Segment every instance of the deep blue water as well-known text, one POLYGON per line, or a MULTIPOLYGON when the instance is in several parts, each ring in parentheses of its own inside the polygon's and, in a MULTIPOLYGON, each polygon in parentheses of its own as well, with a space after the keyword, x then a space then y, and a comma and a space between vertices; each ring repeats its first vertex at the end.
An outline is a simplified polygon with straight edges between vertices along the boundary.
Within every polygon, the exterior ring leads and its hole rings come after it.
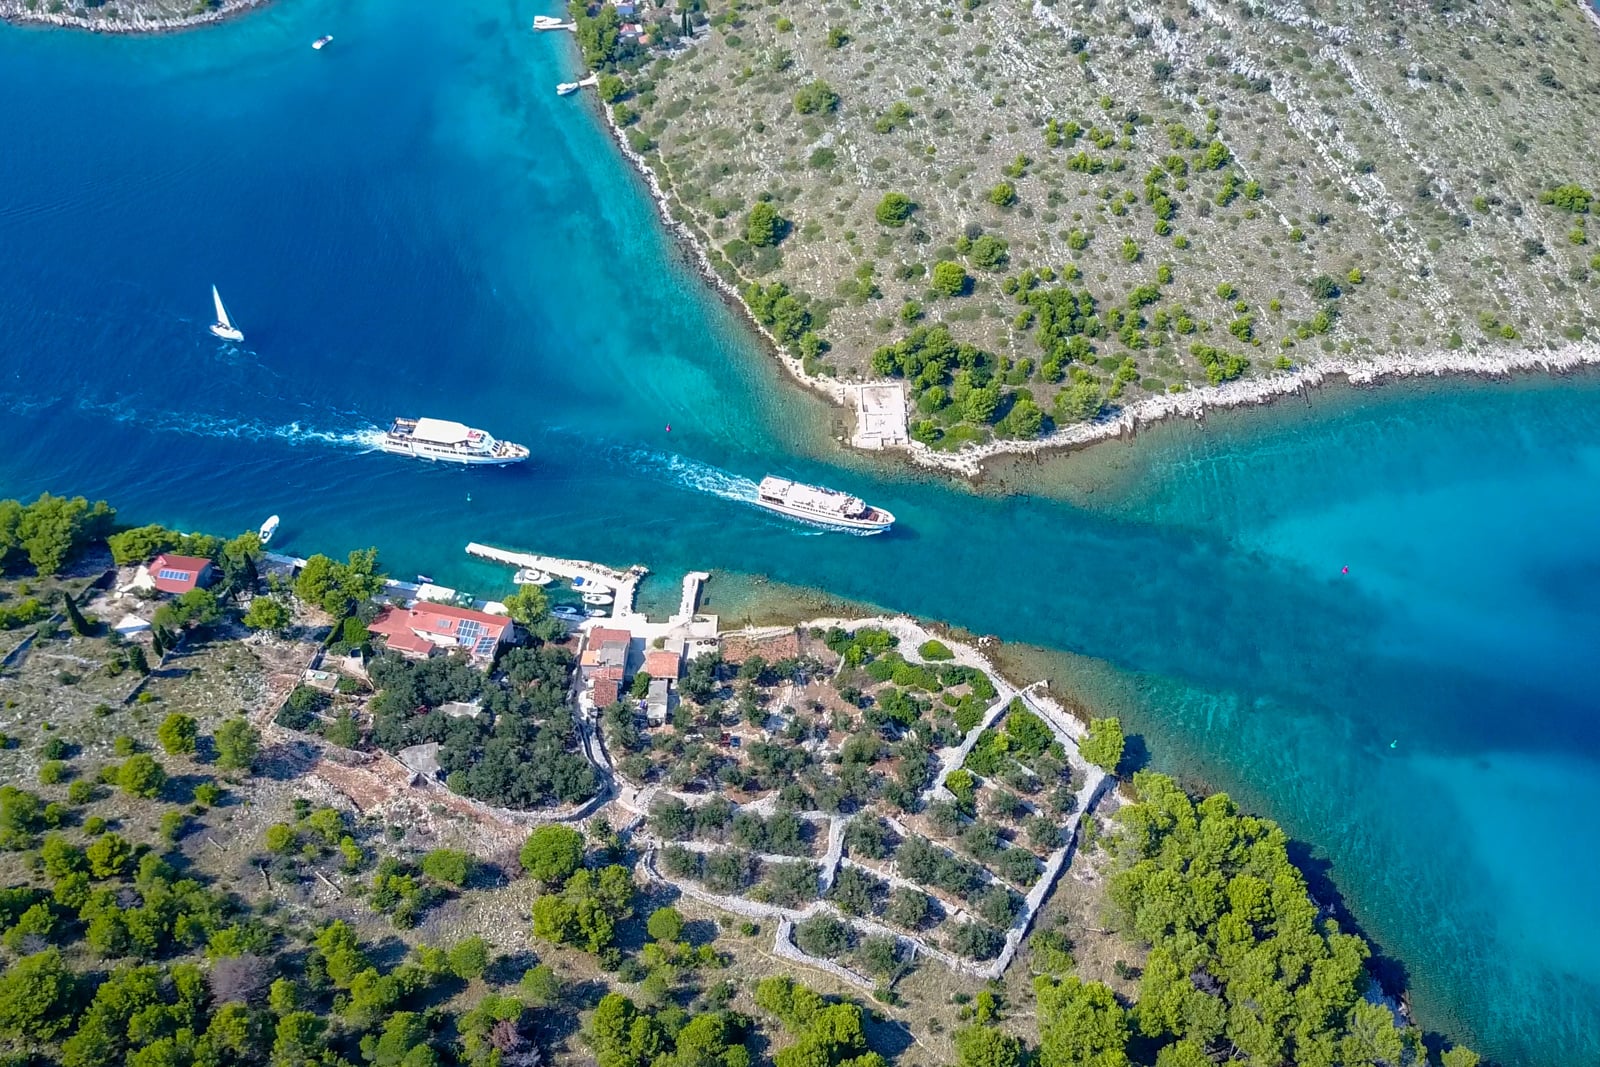
POLYGON ((823 406, 786 385, 741 325, 678 260, 645 198, 579 100, 555 98, 551 87, 575 69, 565 41, 529 34, 530 3, 285 0, 206 32, 135 41, 0 28, 0 493, 28 496, 45 488, 111 497, 130 517, 229 531, 281 512, 283 548, 305 552, 378 544, 395 573, 418 570, 492 594, 506 572, 468 563, 460 547, 473 538, 672 571, 705 566, 768 576, 1095 658, 1116 672, 1118 705, 1145 737, 1155 763, 1230 790, 1324 852, 1334 881, 1365 930, 1405 968, 1421 1020, 1511 1064, 1561 1065, 1600 1060, 1600 729, 1593 671, 1600 619, 1600 386, 1593 381, 1406 387, 1167 429, 1069 461, 1076 504, 1044 496, 1046 473, 1019 466, 1007 481, 1033 495, 990 497, 840 453, 823 406), (362 436, 399 413, 459 418, 531 445, 538 461, 511 471, 441 470, 367 452, 362 436), (733 499, 769 470, 855 488, 903 517, 894 535, 867 540, 794 528, 733 499), (205 333, 214 282, 249 340, 235 349, 205 333))

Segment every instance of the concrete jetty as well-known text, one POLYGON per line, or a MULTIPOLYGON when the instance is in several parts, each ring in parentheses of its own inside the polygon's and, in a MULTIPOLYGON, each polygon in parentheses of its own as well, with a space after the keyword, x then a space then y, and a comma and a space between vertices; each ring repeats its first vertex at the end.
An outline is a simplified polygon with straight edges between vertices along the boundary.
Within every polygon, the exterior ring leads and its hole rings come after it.
POLYGON ((708 572, 697 571, 686 574, 683 580, 682 591, 678 613, 673 617, 673 621, 690 622, 696 611, 702 586, 711 577, 708 572))
POLYGON ((625 571, 588 561, 572 560, 498 548, 474 542, 468 544, 465 550, 470 555, 516 568, 529 568, 567 579, 579 578, 611 590, 614 600, 611 613, 614 618, 632 615, 639 582, 650 571, 642 565, 634 565, 625 571))

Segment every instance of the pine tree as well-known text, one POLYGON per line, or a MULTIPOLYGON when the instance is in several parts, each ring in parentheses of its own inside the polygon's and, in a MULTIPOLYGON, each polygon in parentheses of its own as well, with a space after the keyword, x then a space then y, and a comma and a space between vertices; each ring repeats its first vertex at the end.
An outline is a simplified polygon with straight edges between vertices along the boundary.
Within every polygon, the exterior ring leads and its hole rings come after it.
POLYGON ((63 589, 62 598, 69 625, 73 633, 79 636, 88 636, 91 630, 90 625, 82 614, 70 593, 63 589))
POLYGON ((158 659, 164 656, 165 648, 159 627, 152 630, 152 650, 158 659))
POLYGON ((132 668, 142 676, 150 674, 150 668, 142 647, 136 644, 130 644, 127 649, 127 661, 132 668))

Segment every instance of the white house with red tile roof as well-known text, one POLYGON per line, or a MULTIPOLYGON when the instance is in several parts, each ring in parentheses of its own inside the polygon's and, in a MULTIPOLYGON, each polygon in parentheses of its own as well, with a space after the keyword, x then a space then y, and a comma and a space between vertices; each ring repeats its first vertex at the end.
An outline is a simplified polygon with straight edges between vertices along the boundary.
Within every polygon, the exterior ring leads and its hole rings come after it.
POLYGON ((367 627, 370 633, 384 637, 388 648, 406 655, 425 658, 437 651, 466 651, 475 661, 489 661, 510 632, 512 623, 508 617, 448 605, 419 602, 410 608, 388 607, 367 627))
POLYGON ((156 590, 170 594, 182 594, 207 584, 212 576, 212 564, 209 559, 162 552, 146 565, 150 581, 156 590))

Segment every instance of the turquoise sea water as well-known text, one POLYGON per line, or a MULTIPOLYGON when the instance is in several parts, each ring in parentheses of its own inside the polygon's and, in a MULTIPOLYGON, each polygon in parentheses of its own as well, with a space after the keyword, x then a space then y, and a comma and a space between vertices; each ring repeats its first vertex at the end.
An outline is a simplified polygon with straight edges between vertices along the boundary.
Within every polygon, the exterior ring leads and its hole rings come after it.
POLYGON ((495 592, 506 572, 468 562, 459 548, 473 538, 672 571, 704 566, 762 575, 1096 658, 1116 672, 1115 699, 1160 765, 1233 792, 1310 843, 1354 916, 1405 973, 1420 1020, 1514 1065, 1600 1061, 1600 765, 1594 661, 1600 622, 1600 386, 1591 380, 1397 388, 1163 429, 1068 462, 1068 486, 1049 468, 1013 467, 1005 481, 1031 496, 987 497, 837 451, 829 412, 784 382, 741 325, 682 264, 582 99, 556 99, 551 87, 575 71, 566 41, 530 34, 531 4, 282 0, 262 12, 206 32, 135 41, 0 27, 0 368, 0 492, 70 491, 112 497, 127 515, 225 531, 283 514, 282 547, 304 553, 378 543, 391 567, 495 592), (367 452, 362 437, 398 413, 460 418, 531 445, 538 461, 510 471, 441 470, 367 452), (740 501, 768 470, 851 487, 899 513, 903 528, 869 540, 784 524, 740 501), (209 284, 218 283, 248 342, 227 347, 207 335, 209 284))

